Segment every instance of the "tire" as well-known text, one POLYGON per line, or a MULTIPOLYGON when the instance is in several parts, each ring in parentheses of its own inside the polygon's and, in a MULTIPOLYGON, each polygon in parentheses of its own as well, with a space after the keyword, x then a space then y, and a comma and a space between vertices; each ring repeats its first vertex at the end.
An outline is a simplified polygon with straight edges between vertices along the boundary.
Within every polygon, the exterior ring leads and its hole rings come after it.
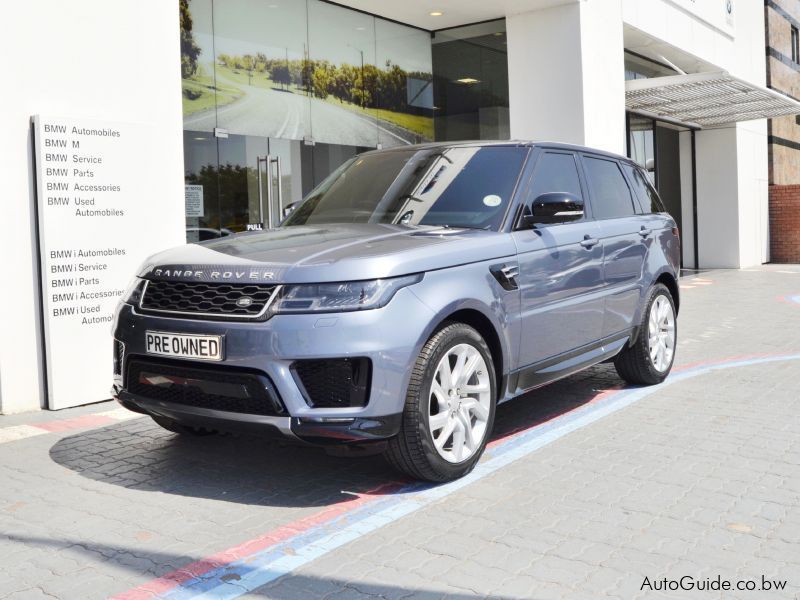
POLYGON ((496 407, 497 387, 495 370, 490 350, 482 337, 474 328, 462 323, 448 323, 436 332, 424 346, 413 367, 399 433, 389 441, 385 455, 391 465, 413 478, 435 482, 444 482, 459 478, 470 472, 480 459, 493 428, 496 407), (447 384, 445 377, 448 373, 456 376, 457 381, 447 384), (463 369, 470 369, 466 374, 457 375, 463 369), (466 391, 466 385, 474 391, 466 391))
POLYGON ((161 427, 173 433, 197 437, 209 436, 218 433, 216 430, 204 428, 205 427, 194 427, 182 424, 169 418, 151 415, 151 418, 161 427))
POLYGON ((637 337, 634 343, 618 354, 614 362, 617 373, 628 383, 643 385, 652 385, 660 383, 668 376, 674 362, 677 339, 677 322, 674 301, 667 287, 662 284, 656 284, 651 289, 642 317, 637 337), (657 319, 659 340, 664 342, 664 357, 657 354, 655 360, 651 354, 651 338, 654 326, 651 322, 651 314, 660 308, 669 312, 663 319, 657 319), (670 347, 669 336, 670 322, 672 335, 670 347))

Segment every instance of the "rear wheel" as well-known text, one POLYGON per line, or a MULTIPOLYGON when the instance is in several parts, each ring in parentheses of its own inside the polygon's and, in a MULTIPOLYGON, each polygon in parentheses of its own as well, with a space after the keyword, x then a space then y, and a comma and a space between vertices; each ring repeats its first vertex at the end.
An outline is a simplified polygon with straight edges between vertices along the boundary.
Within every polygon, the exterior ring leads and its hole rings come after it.
POLYGON ((462 323, 452 323, 438 330, 425 345, 414 366, 408 390, 400 433, 390 441, 385 455, 392 465, 414 478, 440 482, 459 478, 472 470, 483 452, 493 426, 496 401, 496 378, 491 354, 484 340, 474 328, 462 323))
POLYGON ((662 382, 668 375, 673 365, 677 340, 677 326, 674 302, 669 290, 662 284, 657 284, 652 288, 641 322, 637 339, 633 345, 625 348, 615 359, 615 366, 619 375, 629 383, 650 385, 662 382))
POLYGON ((156 416, 152 416, 152 418, 158 425, 167 430, 174 433, 184 435, 196 436, 198 437, 212 435, 218 433, 216 430, 204 428, 205 427, 195 427, 184 425, 166 417, 156 416))

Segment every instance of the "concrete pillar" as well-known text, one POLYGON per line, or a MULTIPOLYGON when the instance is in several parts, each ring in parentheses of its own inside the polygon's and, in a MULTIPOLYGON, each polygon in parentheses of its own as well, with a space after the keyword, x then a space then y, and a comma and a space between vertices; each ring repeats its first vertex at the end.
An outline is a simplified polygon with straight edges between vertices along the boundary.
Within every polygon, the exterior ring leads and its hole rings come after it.
POLYGON ((556 141, 579 144, 625 154, 624 50, 621 0, 581 0, 507 17, 510 123, 511 138, 556 141))

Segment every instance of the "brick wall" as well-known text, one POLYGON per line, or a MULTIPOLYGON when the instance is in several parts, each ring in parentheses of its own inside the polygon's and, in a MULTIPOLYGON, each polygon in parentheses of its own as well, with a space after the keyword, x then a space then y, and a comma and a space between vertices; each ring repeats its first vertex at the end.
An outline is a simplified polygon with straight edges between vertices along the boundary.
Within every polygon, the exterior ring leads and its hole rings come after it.
POLYGON ((800 263, 800 185, 770 185, 769 191, 770 245, 770 262, 785 263, 800 263))

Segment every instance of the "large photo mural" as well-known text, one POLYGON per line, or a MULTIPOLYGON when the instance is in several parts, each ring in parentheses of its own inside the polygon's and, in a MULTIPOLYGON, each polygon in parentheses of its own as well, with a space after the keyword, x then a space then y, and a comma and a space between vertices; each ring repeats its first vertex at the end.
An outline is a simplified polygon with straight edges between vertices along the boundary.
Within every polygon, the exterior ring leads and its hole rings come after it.
POLYGON ((181 61, 184 128, 196 131, 212 131, 216 126, 236 134, 295 139, 312 139, 319 142, 370 147, 422 142, 433 140, 433 104, 430 39, 428 33, 317 0, 181 0, 181 61))

